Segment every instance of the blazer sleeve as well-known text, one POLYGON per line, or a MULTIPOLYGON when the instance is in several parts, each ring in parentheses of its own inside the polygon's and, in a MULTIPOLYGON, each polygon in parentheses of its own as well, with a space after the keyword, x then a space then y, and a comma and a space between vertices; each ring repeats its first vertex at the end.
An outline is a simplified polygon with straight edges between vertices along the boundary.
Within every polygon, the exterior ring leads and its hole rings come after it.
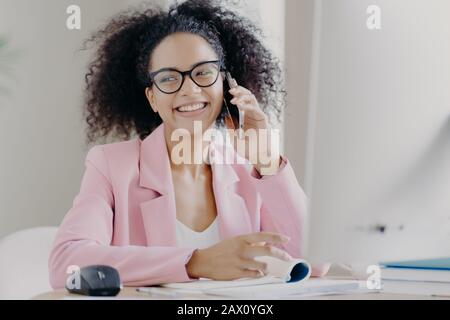
POLYGON ((112 266, 118 270, 123 284, 127 286, 141 286, 157 284, 167 282, 184 282, 194 280, 188 276, 185 266, 195 249, 172 247, 151 247, 130 245, 120 246, 112 246, 114 211, 114 196, 110 179, 107 170, 107 165, 102 146, 94 146, 87 154, 85 163, 86 167, 82 180, 79 194, 75 197, 72 207, 66 215, 59 228, 49 258, 49 273, 50 283, 53 288, 60 288, 64 287, 68 275, 67 271, 69 266, 76 266, 80 267, 97 264, 112 266))
MULTIPOLYGON (((306 222, 307 214, 307 197, 298 182, 292 167, 288 160, 282 156, 282 163, 277 173, 272 176, 263 176, 262 178, 254 168, 251 173, 255 187, 261 196, 262 202, 260 214, 261 231, 275 232, 289 236, 291 240, 287 243, 280 247, 290 254, 293 258, 303 258, 303 253, 301 248, 301 244, 305 239, 303 232, 303 227, 306 222)), ((312 276, 323 276, 328 272, 330 265, 328 264, 312 266, 312 276)))

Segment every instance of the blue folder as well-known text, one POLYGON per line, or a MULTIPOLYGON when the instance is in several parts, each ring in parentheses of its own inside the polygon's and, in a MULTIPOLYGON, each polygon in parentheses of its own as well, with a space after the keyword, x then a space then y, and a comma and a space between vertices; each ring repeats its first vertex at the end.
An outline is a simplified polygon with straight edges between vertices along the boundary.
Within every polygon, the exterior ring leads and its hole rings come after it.
POLYGON ((395 268, 409 268, 420 269, 443 270, 450 270, 450 258, 435 258, 437 259, 414 260, 404 261, 384 262, 380 263, 381 266, 395 268))

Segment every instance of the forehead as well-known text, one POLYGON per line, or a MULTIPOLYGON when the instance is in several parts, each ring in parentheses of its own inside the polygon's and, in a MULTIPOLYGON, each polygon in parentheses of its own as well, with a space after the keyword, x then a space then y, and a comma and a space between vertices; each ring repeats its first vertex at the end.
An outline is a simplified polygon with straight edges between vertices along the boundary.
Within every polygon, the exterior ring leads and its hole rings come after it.
POLYGON ((195 64, 202 61, 214 60, 218 59, 217 55, 208 42, 202 37, 197 35, 186 33, 175 33, 162 40, 154 50, 150 59, 150 70, 153 71, 163 68, 172 67, 181 70, 186 70, 191 68, 195 64))

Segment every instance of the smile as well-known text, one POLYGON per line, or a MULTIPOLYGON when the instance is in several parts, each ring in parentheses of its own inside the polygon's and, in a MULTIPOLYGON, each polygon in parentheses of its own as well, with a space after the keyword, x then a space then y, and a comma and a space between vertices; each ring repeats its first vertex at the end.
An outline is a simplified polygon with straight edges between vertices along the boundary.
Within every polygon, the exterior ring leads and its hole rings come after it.
POLYGON ((207 103, 199 103, 197 104, 187 105, 176 108, 177 111, 182 112, 191 112, 204 109, 207 105, 207 103))
POLYGON ((195 118, 204 114, 210 105, 209 103, 195 103, 197 104, 187 105, 181 106, 177 108, 175 108, 175 114, 179 116, 179 117, 190 118, 195 118))

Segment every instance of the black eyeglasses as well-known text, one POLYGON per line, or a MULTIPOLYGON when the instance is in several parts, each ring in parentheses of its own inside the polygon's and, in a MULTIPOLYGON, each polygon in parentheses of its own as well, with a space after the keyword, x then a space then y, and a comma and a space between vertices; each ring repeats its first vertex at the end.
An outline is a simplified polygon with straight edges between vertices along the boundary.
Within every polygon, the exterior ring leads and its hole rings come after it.
POLYGON ((185 71, 183 72, 173 68, 164 68, 154 72, 149 73, 149 78, 161 92, 168 94, 174 93, 180 90, 185 80, 185 76, 188 75, 195 84, 200 87, 207 87, 211 86, 216 82, 221 71, 226 71, 221 67, 222 63, 218 60, 209 61, 201 62, 193 66, 192 70, 185 71))

